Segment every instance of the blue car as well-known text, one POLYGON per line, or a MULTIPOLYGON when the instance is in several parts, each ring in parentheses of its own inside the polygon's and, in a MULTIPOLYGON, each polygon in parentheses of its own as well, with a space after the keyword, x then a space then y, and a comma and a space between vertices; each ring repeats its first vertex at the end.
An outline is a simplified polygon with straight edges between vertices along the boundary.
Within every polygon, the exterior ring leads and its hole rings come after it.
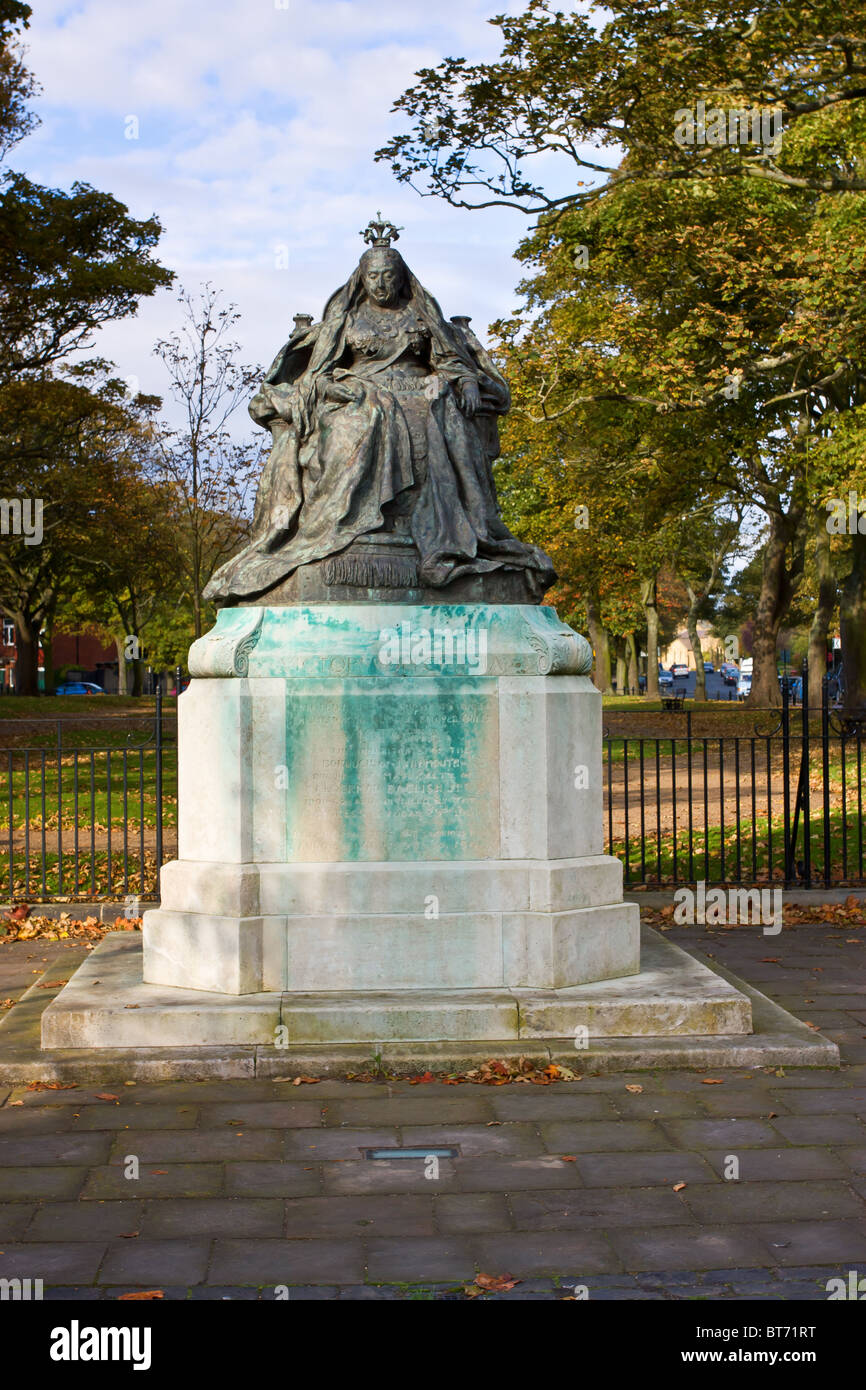
POLYGON ((56 687, 55 692, 56 695, 86 695, 105 694, 104 690, 96 684, 88 682, 73 682, 69 683, 64 683, 56 687))
POLYGON ((790 702, 794 704, 802 703, 802 676, 794 676, 788 677, 780 676, 779 678, 781 687, 783 681, 787 679, 790 702))

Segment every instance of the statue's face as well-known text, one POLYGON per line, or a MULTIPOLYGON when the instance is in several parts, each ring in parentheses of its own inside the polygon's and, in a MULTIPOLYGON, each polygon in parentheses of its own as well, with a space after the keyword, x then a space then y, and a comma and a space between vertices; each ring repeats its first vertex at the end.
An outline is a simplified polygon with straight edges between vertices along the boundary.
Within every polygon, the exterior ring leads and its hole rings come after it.
POLYGON ((397 301, 401 287, 402 277, 400 267, 390 259, 376 259, 369 260, 362 273, 363 284, 369 299, 379 306, 390 306, 397 301))

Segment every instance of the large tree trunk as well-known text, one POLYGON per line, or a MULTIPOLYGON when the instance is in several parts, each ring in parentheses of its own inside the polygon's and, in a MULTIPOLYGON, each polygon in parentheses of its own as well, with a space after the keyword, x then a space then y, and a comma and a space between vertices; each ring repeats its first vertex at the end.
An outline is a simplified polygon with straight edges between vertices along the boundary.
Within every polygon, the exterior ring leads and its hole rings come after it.
POLYGON ((791 588, 786 567, 786 550, 789 528, 787 518, 773 512, 770 516, 770 533, 764 550, 761 587, 756 611, 752 653, 753 667, 751 690, 748 702, 751 706, 768 707, 780 707, 782 702, 776 658, 779 631, 790 602, 791 588))
POLYGON ((611 694, 611 666, 608 634, 601 621, 600 601, 594 593, 585 599, 589 635, 595 658, 593 675, 596 686, 604 694, 611 694))
POLYGON ((127 664, 125 658, 125 635, 115 636, 115 642, 118 660, 118 694, 126 696, 128 693, 128 679, 127 664))
POLYGON ((137 658, 130 663, 132 678, 132 687, 131 694, 136 697, 142 695, 143 689, 142 673, 143 671, 143 663, 141 658, 137 658))
POLYGON ((844 707, 853 711, 866 707, 866 535, 858 532, 851 536, 851 568, 843 584, 840 599, 840 627, 844 684, 844 707))
POLYGON ((40 624, 32 618, 31 614, 25 611, 17 613, 15 619, 16 637, 15 690, 16 695, 38 696, 38 657, 40 624))
POLYGON ((616 664, 616 690, 618 695, 622 695, 627 693, 627 680, 625 642, 622 637, 617 636, 615 640, 616 664))
POLYGON ((626 635, 626 643, 628 667, 627 681, 629 692, 637 695, 639 691, 639 670, 638 653, 636 637, 633 632, 626 635))
POLYGON ((822 683, 827 673, 827 639, 836 601, 837 586, 831 559, 830 538, 826 524, 826 513, 816 510, 815 519, 815 557, 818 586, 817 602, 809 634, 808 658, 810 703, 813 707, 819 705, 821 698, 822 683))
POLYGON ((646 694, 657 698, 659 694, 658 673, 659 658, 658 649, 659 615, 657 605, 657 573, 651 577, 641 581, 640 592, 641 602, 646 616, 647 630, 647 677, 646 694))
POLYGON ((706 701, 706 680, 703 663, 703 654, 697 624, 697 613, 704 596, 696 594, 689 584, 688 589, 690 604, 687 614, 686 624, 695 662, 696 676, 695 701, 706 701))

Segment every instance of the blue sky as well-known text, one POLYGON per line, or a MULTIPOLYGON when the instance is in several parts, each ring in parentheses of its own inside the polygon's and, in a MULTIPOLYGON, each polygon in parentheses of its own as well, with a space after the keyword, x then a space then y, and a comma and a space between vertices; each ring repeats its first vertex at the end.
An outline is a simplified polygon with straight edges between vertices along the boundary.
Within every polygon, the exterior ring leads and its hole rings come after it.
MULTIPOLYGON (((43 126, 14 150, 9 163, 40 182, 66 187, 79 178, 122 199, 137 216, 157 213, 166 230, 158 254, 189 290, 207 279, 222 289, 243 313, 239 331, 246 361, 269 363, 298 310, 319 315, 328 294, 347 277, 363 248, 358 233, 378 208, 404 229, 399 248, 448 314, 469 313, 478 332, 514 307, 521 269, 511 255, 529 221, 515 210, 458 211, 399 184, 371 155, 402 124, 389 114, 392 101, 412 82, 414 72, 449 55, 481 59, 498 53, 498 32, 485 22, 493 12, 520 12, 523 0, 289 0, 83 0, 34 0, 27 59, 44 90, 36 105, 43 126), (281 247, 288 248, 288 267, 276 267, 281 247), (138 138, 129 140, 130 116, 137 118, 138 138)), ((135 319, 103 329, 96 346, 146 391, 162 392, 164 384, 151 344, 177 325, 178 311, 171 291, 144 303, 135 319)))

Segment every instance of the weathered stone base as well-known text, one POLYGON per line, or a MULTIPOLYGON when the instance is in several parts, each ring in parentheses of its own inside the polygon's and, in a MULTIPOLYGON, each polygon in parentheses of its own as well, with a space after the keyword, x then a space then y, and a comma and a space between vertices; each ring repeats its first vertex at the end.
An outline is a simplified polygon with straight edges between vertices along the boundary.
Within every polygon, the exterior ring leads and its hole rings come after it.
POLYGON ((451 990, 552 989, 635 974, 639 969, 639 909, 621 901, 622 865, 609 855, 547 861, 500 860, 454 863, 228 864, 176 860, 162 867, 162 907, 144 915, 144 978, 150 984, 237 995, 267 991, 326 994, 336 991, 451 990))
MULTIPOLYGON (((323 1045, 297 1043, 288 1048, 275 1047, 273 1038, 266 1043, 167 1046, 159 1040, 149 1046, 40 1047, 40 1021, 62 988, 55 978, 88 957, 83 950, 66 950, 46 963, 44 977, 37 979, 15 1007, 0 1018, 0 1083, 25 1084, 35 1080, 84 1083, 117 1083, 119 1079, 148 1081, 270 1078, 286 1080, 300 1075, 340 1078, 352 1073, 415 1074, 429 1069, 438 1073, 468 1070, 493 1056, 507 1060, 525 1057, 539 1066, 554 1061, 586 1074, 648 1070, 783 1067, 838 1068, 840 1055, 836 1045, 713 961, 711 972, 746 997, 752 1007, 752 1034, 618 1038, 589 1037, 584 1048, 575 1049, 575 1038, 486 1042, 470 1041, 352 1043, 323 1045)), ((136 939, 126 936, 127 950, 135 953, 136 939)), ((655 934, 646 932, 646 947, 651 950, 655 934)), ((191 1004, 202 1005, 201 994, 191 1004)))
POLYGON ((124 933, 108 935, 44 1012, 41 1024, 44 1048, 273 1045, 276 1054, 288 1055, 294 1046, 364 1044, 375 1049, 392 1043, 499 1043, 555 1039, 584 1047, 598 1038, 684 1036, 703 1037, 748 1035, 752 1027, 750 1001, 741 991, 667 941, 651 933, 644 943, 644 965, 639 975, 560 990, 514 989, 370 992, 266 993, 230 996, 142 983, 140 942, 124 933))

